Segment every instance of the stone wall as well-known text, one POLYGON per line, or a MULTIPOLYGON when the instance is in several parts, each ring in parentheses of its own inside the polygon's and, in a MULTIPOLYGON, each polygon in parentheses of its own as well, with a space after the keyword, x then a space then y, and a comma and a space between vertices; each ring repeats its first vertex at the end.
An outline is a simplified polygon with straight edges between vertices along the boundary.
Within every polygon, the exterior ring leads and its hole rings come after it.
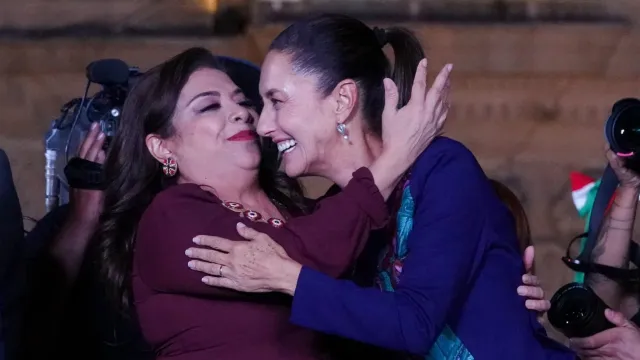
MULTIPOLYGON (((584 224, 578 217, 571 201, 568 175, 573 169, 597 175, 604 165, 602 126, 612 103, 618 98, 640 95, 640 36, 635 27, 627 24, 579 25, 439 25, 407 24, 419 34, 428 52, 432 74, 446 62, 454 62, 453 89, 453 106, 447 126, 447 134, 462 141, 472 149, 489 175, 506 183, 520 196, 530 216, 537 253, 538 271, 549 294, 572 277, 559 261, 569 238, 580 231, 584 224)), ((205 46, 217 53, 240 57, 259 63, 270 40, 283 28, 280 24, 251 29, 247 35, 228 38, 96 38, 0 39, 0 146, 9 153, 25 214, 38 218, 44 213, 43 135, 62 104, 81 93, 84 86, 84 68, 92 60, 107 57, 118 57, 144 68, 157 63, 190 46, 205 46)), ((318 195, 329 185, 323 180, 311 179, 306 182, 310 194, 318 195)), ((0 15, 0 22, 17 21, 0 15)))

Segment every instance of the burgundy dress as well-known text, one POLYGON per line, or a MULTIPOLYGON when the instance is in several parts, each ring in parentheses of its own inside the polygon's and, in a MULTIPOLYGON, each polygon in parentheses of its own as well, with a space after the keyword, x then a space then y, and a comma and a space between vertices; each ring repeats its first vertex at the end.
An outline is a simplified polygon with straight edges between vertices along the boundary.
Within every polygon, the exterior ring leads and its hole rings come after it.
POLYGON ((348 270, 364 247, 371 229, 383 227, 388 218, 387 207, 368 169, 362 168, 353 173, 353 178, 341 193, 320 201, 312 215, 298 217, 290 220, 282 227, 278 228, 263 222, 252 222, 222 205, 222 201, 194 184, 175 185, 159 193, 143 215, 139 225, 135 249, 132 284, 136 309, 144 336, 154 349, 159 359, 188 360, 320 359, 324 355, 319 345, 319 334, 289 323, 291 298, 281 294, 246 294, 205 285, 201 282, 202 274, 188 269, 185 249, 194 246, 192 239, 198 235, 214 235, 239 241, 243 239, 237 234, 236 225, 239 221, 270 236, 285 248, 290 257, 304 265, 337 278, 348 270))

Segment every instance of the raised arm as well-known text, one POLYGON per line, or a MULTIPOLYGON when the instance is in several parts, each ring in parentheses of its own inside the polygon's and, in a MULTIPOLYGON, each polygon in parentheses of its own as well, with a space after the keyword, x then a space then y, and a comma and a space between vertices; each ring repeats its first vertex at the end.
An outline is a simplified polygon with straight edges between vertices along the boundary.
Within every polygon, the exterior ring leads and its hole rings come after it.
MULTIPOLYGON (((146 284, 157 291, 176 293, 204 294, 220 296, 241 296, 229 290, 207 287, 202 282, 202 276, 187 267, 188 259, 185 253, 189 247, 194 245, 193 240, 198 234, 227 239, 228 245, 219 245, 217 249, 227 252, 227 256, 234 256, 233 248, 249 244, 236 232, 236 224, 241 221, 250 226, 258 225, 223 208, 219 200, 196 185, 180 185, 159 195, 160 199, 153 203, 142 218, 139 227, 134 261, 140 277, 146 284)), ((264 223, 262 229, 269 229, 289 256, 313 268, 335 276, 341 275, 358 255, 367 239, 370 229, 383 226, 388 217, 386 205, 368 169, 362 168, 353 174, 353 178, 340 194, 327 198, 319 203, 315 212, 311 215, 295 218, 278 230, 264 223)), ((250 245, 260 245, 257 241, 250 245)))
POLYGON ((291 320, 298 325, 388 348, 419 354, 426 354, 443 329, 451 308, 455 307, 473 277, 482 253, 481 233, 485 219, 483 208, 483 186, 484 176, 470 153, 450 151, 433 154, 432 171, 419 186, 423 189, 420 197, 415 199, 416 205, 413 228, 408 238, 409 253, 404 262, 400 283, 394 292, 382 292, 373 288, 360 288, 350 281, 335 280, 305 267, 300 274, 295 291, 291 320))
POLYGON ((235 233, 235 226, 240 218, 235 214, 227 211, 211 199, 210 195, 194 185, 180 185, 169 189, 159 195, 149 207, 139 223, 135 247, 133 264, 134 278, 137 276, 145 285, 158 292, 221 297, 232 297, 249 296, 231 290, 208 287, 202 281, 202 276, 190 270, 185 266, 188 260, 185 251, 192 243, 194 236, 204 233, 219 236, 224 236, 234 240, 242 239, 235 233))
MULTIPOLYGON (((382 226, 386 207, 383 201, 389 196, 403 175, 441 130, 448 112, 449 77, 452 66, 448 65, 441 70, 430 89, 426 88, 427 64, 425 59, 418 64, 409 102, 398 110, 398 90, 391 79, 384 79, 385 95, 385 106, 383 112, 383 152, 367 169, 359 168, 340 194, 322 199, 313 215, 291 219, 285 227, 294 236, 275 239, 293 259, 302 264, 336 277, 342 274, 355 260, 363 248, 371 229, 382 226)), ((255 241, 248 243, 231 243, 228 239, 204 238, 205 245, 226 252, 226 256, 209 252, 211 266, 232 266, 241 253, 258 253, 267 241, 249 238, 255 241)), ((203 250, 192 249, 195 257, 204 258, 203 250)))
MULTIPOLYGON (((257 268, 238 259, 239 265, 224 272, 222 277, 207 277, 210 284, 232 288, 243 291, 264 291, 270 289, 294 295, 292 321, 304 327, 385 347, 415 353, 426 353, 443 328, 449 311, 472 278, 482 252, 477 249, 482 246, 480 233, 484 223, 483 200, 490 191, 483 173, 469 152, 461 146, 441 147, 435 142, 434 149, 429 148, 419 163, 421 175, 415 185, 418 189, 413 229, 408 238, 409 255, 405 260, 400 283, 395 292, 382 292, 374 288, 361 288, 349 281, 337 280, 309 267, 304 267, 282 254, 282 248, 258 255, 266 261, 257 268), (242 271, 250 267, 252 274, 242 271)), ((194 261, 196 269, 212 274, 203 268, 206 262, 194 261)), ((442 144, 451 140, 442 140, 442 144)))
MULTIPOLYGON (((593 252, 593 262, 601 264, 621 268, 629 268, 629 251, 638 202, 640 182, 640 177, 628 169, 624 168, 622 160, 607 148, 607 157, 610 165, 618 177, 620 184, 610 211, 606 217, 593 252)), ((602 275, 601 274, 586 274, 585 281, 612 309, 619 309, 625 294, 623 285, 602 275)))
MULTIPOLYGON (((277 241, 294 260, 315 269, 336 277, 344 273, 361 252, 367 240, 371 230, 383 227, 389 217, 385 199, 381 194, 370 171, 366 168, 362 168, 353 173, 353 177, 346 187, 338 194, 324 199, 318 203, 315 210, 312 214, 290 219, 282 229, 288 233, 276 237, 277 241)), ((233 244, 238 246, 250 245, 246 243, 233 244)))

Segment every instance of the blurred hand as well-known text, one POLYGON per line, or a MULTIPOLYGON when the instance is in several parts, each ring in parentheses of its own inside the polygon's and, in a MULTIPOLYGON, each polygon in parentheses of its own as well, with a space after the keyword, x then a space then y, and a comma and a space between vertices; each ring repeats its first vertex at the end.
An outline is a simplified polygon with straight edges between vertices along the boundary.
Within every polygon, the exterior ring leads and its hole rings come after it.
POLYGON ((640 188, 640 176, 634 172, 624 167, 624 159, 617 155, 610 149, 608 143, 605 147, 607 159, 611 167, 614 171, 620 182, 620 186, 623 187, 632 188, 636 189, 640 188))
MULTIPOLYGON (((103 191, 97 190, 85 190, 72 188, 70 192, 70 204, 72 220, 88 224, 97 225, 102 209, 104 196, 103 191)), ((89 132, 80 147, 78 157, 90 161, 103 164, 106 156, 103 146, 105 140, 105 136, 100 130, 98 124, 94 122, 89 132)))
POLYGON ((549 301, 545 299, 545 294, 540 284, 540 282, 537 276, 533 275, 533 271, 535 252, 533 246, 529 246, 525 250, 523 257, 523 262, 524 260, 526 275, 525 273, 522 277, 523 284, 516 289, 519 295, 527 298, 525 305, 527 309, 537 311, 539 314, 538 318, 540 321, 546 311, 547 312, 551 306, 549 301))
POLYGON ((605 316, 615 327, 586 338, 575 338, 570 340, 571 348, 575 350, 582 360, 634 360, 640 358, 640 329, 629 321, 622 314, 609 309, 605 309, 605 316))

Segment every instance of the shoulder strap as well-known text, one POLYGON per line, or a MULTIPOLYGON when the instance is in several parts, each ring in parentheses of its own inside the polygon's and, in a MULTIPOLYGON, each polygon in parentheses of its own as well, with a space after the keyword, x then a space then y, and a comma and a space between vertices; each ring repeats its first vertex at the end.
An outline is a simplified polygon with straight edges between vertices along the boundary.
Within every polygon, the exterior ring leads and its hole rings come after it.
MULTIPOLYGON (((582 251, 578 257, 574 259, 567 255, 562 259, 569 267, 575 271, 587 273, 599 273, 613 279, 628 281, 640 282, 640 270, 636 269, 629 270, 617 268, 599 264, 592 262, 593 251, 597 243, 599 233, 602 227, 602 223, 607 211, 607 208, 611 199, 614 195, 619 183, 618 179, 611 167, 607 166, 602 176, 600 185, 595 198, 589 222, 587 233, 578 236, 578 238, 586 238, 582 251)), ((638 244, 632 241, 630 245, 629 253, 629 257, 632 263, 640 265, 640 254, 638 244)))

